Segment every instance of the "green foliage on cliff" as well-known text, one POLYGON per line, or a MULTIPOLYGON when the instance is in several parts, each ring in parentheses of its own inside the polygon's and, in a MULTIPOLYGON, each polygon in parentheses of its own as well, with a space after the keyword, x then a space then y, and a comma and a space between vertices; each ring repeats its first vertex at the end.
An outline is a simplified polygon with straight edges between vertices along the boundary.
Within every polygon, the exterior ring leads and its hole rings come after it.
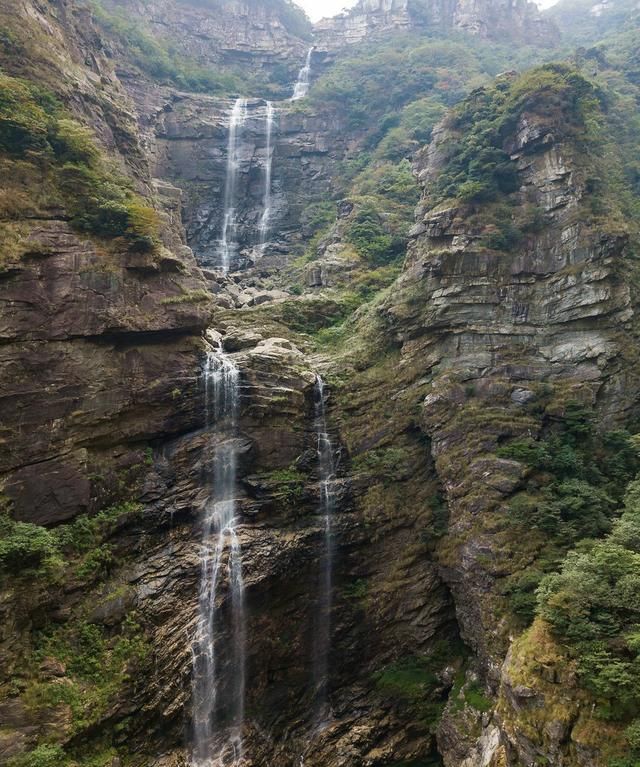
POLYGON ((640 592, 640 481, 636 480, 630 485, 625 498, 623 515, 614 523, 610 534, 603 540, 586 542, 568 555, 559 573, 548 575, 542 582, 538 591, 538 612, 551 626, 576 659, 581 685, 591 692, 599 704, 599 716, 619 722, 631 722, 627 734, 636 759, 640 758, 640 650, 640 604, 637 597, 640 592))
MULTIPOLYGON (((33 178, 40 177, 51 195, 58 194, 69 215, 72 225, 78 230, 106 238, 122 238, 132 250, 149 251, 155 247, 159 223, 154 210, 128 188, 128 182, 105 160, 91 131, 72 119, 51 93, 27 81, 0 73, 0 160, 4 157, 8 163, 6 170, 11 173, 11 163, 24 163, 33 170, 33 178)), ((9 199, 1 212, 11 218, 13 210, 9 199)), ((35 194, 34 188, 27 188, 23 194, 35 194)))
POLYGON ((287 31, 291 34, 307 40, 312 38, 313 27, 309 19, 300 6, 291 0, 266 0, 266 4, 267 8, 272 9, 275 13, 287 31))
POLYGON ((8 763, 8 767, 66 767, 68 763, 68 758, 61 746, 52 744, 43 744, 23 756, 11 758, 8 763))
POLYGON ((124 516, 136 513, 141 508, 139 504, 126 502, 105 509, 94 515, 81 515, 69 523, 51 530, 35 524, 14 521, 6 514, 0 515, 0 573, 9 573, 13 575, 38 572, 55 576, 72 563, 76 565, 78 577, 85 579, 105 574, 112 562, 111 549, 103 543, 113 526, 124 516))
MULTIPOLYGON (((420 101, 422 106, 414 107, 404 117, 408 123, 419 121, 428 133, 438 116, 434 104, 453 105, 466 95, 471 88, 481 84, 507 66, 514 66, 514 51, 470 37, 452 34, 449 39, 427 38, 408 33, 394 33, 381 40, 355 46, 315 83, 311 92, 312 102, 327 108, 338 108, 345 117, 349 127, 370 130, 379 142, 388 130, 402 124, 399 111, 412 102, 420 101), (380 115, 385 115, 379 122, 374 119, 380 115)), ((532 50, 523 49, 517 54, 523 63, 533 60, 538 54, 532 50)))
MULTIPOLYGON (((46 742, 39 744, 35 750, 14 760, 13 767, 29 767, 33 764, 51 764, 60 767, 71 765, 94 767, 110 764, 115 753, 111 748, 87 749, 83 737, 72 738, 88 731, 102 720, 127 685, 135 685, 135 676, 145 672, 150 655, 150 646, 133 613, 129 613, 116 631, 88 621, 77 615, 62 626, 48 625, 36 636, 36 646, 30 660, 35 664, 57 662, 64 671, 64 677, 41 680, 36 676, 23 682, 24 691, 22 698, 27 709, 32 716, 45 716, 62 705, 70 712, 71 718, 67 730, 56 735, 69 743, 64 747, 46 742), (52 760, 40 762, 46 758, 52 760)), ((57 740, 50 734, 47 740, 57 740)))
POLYGON ((374 679, 377 689, 381 692, 390 700, 395 700, 401 705, 408 707, 414 716, 418 717, 429 732, 433 733, 444 709, 444 700, 438 697, 437 692, 441 685, 436 675, 438 668, 438 659, 425 656, 410 656, 399 660, 387 666, 382 670, 375 674, 374 679))
POLYGON ((53 532, 37 525, 21 522, 15 522, 6 516, 1 516, 0 521, 0 572, 17 573, 24 570, 36 569, 58 563, 60 551, 57 539, 53 532))
POLYGON ((497 450, 500 457, 518 461, 528 466, 533 472, 528 481, 526 490, 515 495, 509 506, 509 520, 516 529, 528 529, 542 534, 545 544, 534 564, 511 578, 504 587, 513 611, 528 623, 533 617, 536 603, 535 590, 544 574, 558 565, 564 553, 583 539, 601 537, 611 529, 612 520, 621 501, 626 486, 639 469, 638 453, 631 436, 625 431, 598 433, 595 429, 592 412, 577 402, 568 402, 562 420, 551 425, 542 440, 527 439, 513 441, 497 450))
POLYGON ((615 2, 595 2, 591 0, 561 0, 556 4, 545 11, 545 15, 553 20, 562 31, 564 44, 568 48, 593 43, 612 33, 623 29, 640 21, 637 4, 632 0, 615 0, 615 2))
POLYGON ((418 99, 409 103, 402 111, 399 116, 390 120, 393 126, 387 129, 377 147, 376 154, 379 158, 390 161, 399 161, 411 155, 419 148, 429 143, 433 128, 446 112, 446 107, 437 94, 427 97, 418 99))
POLYGON ((405 240, 399 236, 393 236, 385 226, 378 207, 372 202, 367 201, 357 211, 349 223, 346 233, 346 239, 367 262, 373 266, 383 265, 391 262, 404 251, 405 240))
POLYGON ((519 121, 526 112, 528 123, 534 126, 539 123, 553 129, 555 140, 570 135, 576 138, 586 138, 589 120, 598 110, 603 95, 574 68, 564 64, 548 64, 515 78, 501 77, 492 87, 479 90, 455 109, 447 120, 447 127, 458 137, 453 144, 445 148, 448 158, 433 186, 432 199, 436 203, 447 198, 455 198, 465 202, 486 202, 514 192, 518 186, 516 165, 510 158, 507 141, 512 139, 519 121))

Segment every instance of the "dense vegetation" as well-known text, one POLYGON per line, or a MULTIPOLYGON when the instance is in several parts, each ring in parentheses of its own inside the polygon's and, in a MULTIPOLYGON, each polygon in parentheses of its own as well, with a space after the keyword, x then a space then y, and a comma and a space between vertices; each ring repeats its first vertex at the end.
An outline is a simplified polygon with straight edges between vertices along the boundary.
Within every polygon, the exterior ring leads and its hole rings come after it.
POLYGON ((428 139, 431 128, 441 114, 441 107, 454 105, 474 88, 486 82, 507 66, 523 66, 539 60, 540 51, 525 48, 516 54, 510 49, 452 33, 447 39, 422 37, 409 33, 397 33, 379 41, 362 44, 353 48, 347 56, 342 57, 314 84, 310 98, 312 103, 325 109, 338 108, 345 117, 349 128, 362 130, 369 135, 369 147, 373 148, 393 128, 402 127, 405 132, 392 134, 387 143, 389 151, 399 138, 404 141, 408 138, 421 142, 428 139))
MULTIPOLYGON (((58 202, 63 206, 71 223, 77 230, 107 238, 122 238, 133 251, 150 251, 155 247, 158 225, 155 211, 131 190, 127 181, 104 158, 91 131, 73 119, 50 92, 26 81, 0 73, 0 160, 4 159, 6 171, 19 179, 20 173, 27 176, 29 186, 37 177, 49 193, 48 206, 58 202)), ((3 216, 10 219, 21 212, 21 203, 27 202, 10 194, 0 200, 3 216)), ((27 188, 23 194, 34 193, 34 188, 27 188)))
MULTIPOLYGON (((513 63, 513 50, 452 33, 448 39, 420 36, 410 33, 396 33, 381 40, 356 46, 338 60, 313 85, 308 104, 301 104, 298 108, 340 113, 349 131, 365 137, 362 148, 340 168, 337 193, 353 202, 353 213, 335 228, 331 205, 313 202, 303 214, 303 224, 310 229, 306 257, 315 258, 319 244, 338 238, 352 246, 355 254, 362 259, 364 271, 358 287, 366 297, 390 283, 403 256, 419 193, 410 164, 417 150, 429 142, 433 128, 449 106, 457 103, 473 88, 488 82, 493 75, 513 63), (377 270, 372 281, 368 275, 377 270)), ((523 49, 518 55, 518 63, 523 65, 541 55, 538 50, 523 49)))
MULTIPOLYGON (((555 132, 556 139, 565 136, 584 143, 587 139, 587 122, 598 111, 600 94, 597 89, 572 67, 562 64, 549 64, 514 78, 507 76, 501 78, 490 88, 481 89, 451 113, 447 120, 447 127, 460 137, 447 149, 448 163, 441 169, 432 191, 433 202, 437 203, 447 198, 456 198, 466 202, 481 202, 492 201, 516 191, 518 185, 515 164, 511 161, 505 143, 513 136, 520 118, 525 111, 530 115, 540 111, 540 120, 555 132)), ((505 250, 514 245, 512 234, 501 232, 506 241, 500 244, 505 250)))
MULTIPOLYGON (((640 662, 640 647, 637 636, 639 621, 637 595, 640 584, 640 486, 637 479, 628 486, 622 515, 615 521, 609 534, 603 540, 585 539, 567 556, 559 571, 544 578, 538 590, 538 618, 522 640, 528 645, 530 662, 540 654, 539 643, 550 648, 548 636, 555 645, 551 656, 563 664, 574 696, 581 701, 579 705, 590 720, 589 729, 600 734, 605 762, 610 767, 635 767, 640 759, 640 688, 638 684, 638 666, 640 662), (575 689, 576 680, 582 690, 575 689)), ((530 664, 529 670, 538 673, 530 664)))
POLYGON ((577 45, 586 45, 598 41, 611 34, 622 31, 638 21, 638 5, 631 0, 618 0, 601 3, 594 0, 561 0, 546 11, 546 15, 556 23, 563 32, 563 42, 567 51, 572 51, 577 45))
POLYGON ((509 506, 509 521, 515 528, 539 535, 542 542, 535 563, 508 580, 505 589, 514 612, 527 622, 533 618, 536 605, 535 591, 544 573, 558 566, 568 550, 584 539, 600 538, 611 529, 612 520, 621 502, 626 485, 635 475, 639 467, 638 452, 632 437, 626 431, 616 431, 600 434, 595 429, 592 413, 577 402, 568 402, 562 420, 551 422, 541 440, 530 439, 514 441, 498 449, 500 457, 522 462, 531 469, 526 489, 515 495, 509 506))
MULTIPOLYGON (((582 683, 600 701, 600 716, 618 721, 636 717, 640 711, 640 607, 637 597, 640 589, 640 480, 630 484, 625 498, 623 514, 614 522, 610 533, 600 541, 588 540, 568 555, 559 573, 546 576, 538 591, 539 615, 550 623, 554 631, 571 649, 578 661, 578 669, 582 683)), ((640 718, 632 726, 633 746, 640 748, 640 718)))

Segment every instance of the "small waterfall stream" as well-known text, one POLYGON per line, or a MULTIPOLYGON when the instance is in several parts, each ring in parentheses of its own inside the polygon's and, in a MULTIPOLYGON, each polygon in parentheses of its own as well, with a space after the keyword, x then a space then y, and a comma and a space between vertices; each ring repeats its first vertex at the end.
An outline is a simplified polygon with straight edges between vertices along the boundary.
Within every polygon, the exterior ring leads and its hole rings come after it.
POLYGON ((336 470, 335 453, 328 431, 326 415, 326 393, 323 379, 318 375, 314 386, 314 421, 320 490, 320 512, 323 518, 324 536, 324 546, 320 559, 320 566, 314 636, 313 671, 315 690, 315 719, 317 724, 322 724, 329 716, 328 688, 329 684, 329 655, 331 640, 331 619, 333 576, 333 517, 335 509, 335 488, 336 470))
POLYGON ((275 109, 271 101, 266 101, 265 131, 266 147, 264 178, 263 211, 259 226, 259 235, 260 253, 263 254, 266 246, 269 233, 271 213, 272 160, 273 158, 273 148, 272 143, 273 131, 275 120, 275 109))
POLYGON ((206 505, 201 556, 198 621, 196 635, 192 644, 193 662, 193 766, 198 767, 235 764, 242 758, 242 731, 244 719, 246 648, 246 623, 242 557, 237 531, 236 501, 237 448, 236 444, 239 403, 239 372, 237 366, 224 352, 221 346, 208 354, 204 371, 206 420, 210 443, 212 468, 208 477, 210 494, 206 505), (224 655, 227 661, 223 670, 221 661, 221 649, 218 645, 220 610, 219 604, 225 581, 228 585, 226 593, 231 618, 226 633, 229 649, 224 655), (217 709, 220 702, 224 704, 224 726, 217 721, 217 709))
POLYGON ((239 151, 242 135, 242 130, 247 118, 247 99, 238 98, 235 102, 230 113, 224 198, 224 211, 219 250, 220 268, 226 274, 229 270, 237 250, 237 190, 240 165, 239 151))
POLYGON ((303 98, 307 96, 309 90, 310 84, 311 66, 314 47, 312 47, 308 50, 304 66, 300 69, 293 93, 290 100, 295 101, 303 98))

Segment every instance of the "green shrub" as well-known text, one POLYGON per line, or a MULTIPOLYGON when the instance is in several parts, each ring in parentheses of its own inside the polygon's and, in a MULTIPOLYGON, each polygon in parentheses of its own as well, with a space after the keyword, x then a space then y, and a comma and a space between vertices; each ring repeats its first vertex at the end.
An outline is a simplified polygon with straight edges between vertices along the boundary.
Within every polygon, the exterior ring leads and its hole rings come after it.
POLYGON ((125 514, 135 513, 141 508, 139 504, 125 503, 105 509, 93 516, 81 515, 70 523, 61 525, 52 530, 30 523, 16 522, 5 515, 0 517, 0 572, 16 574, 26 570, 37 570, 60 566, 69 558, 85 555, 77 570, 77 576, 85 578, 91 576, 105 577, 113 563, 112 549, 101 542, 109 533, 112 525, 125 514))
POLYGON ((367 595, 369 586, 366 579, 358 579, 343 586, 343 594, 347 599, 356 601, 364 599, 367 595))
POLYGON ((493 701, 485 695, 481 687, 476 683, 473 682, 466 685, 464 689, 464 699, 471 707, 480 712, 489 712, 493 707, 493 701))
MULTIPOLYGON (((560 572, 546 576, 538 589, 538 612, 569 647, 576 658, 581 682, 600 702, 600 715, 622 721, 637 714, 640 704, 640 604, 637 599, 640 588, 640 551, 626 546, 624 541, 629 541, 635 546, 640 538, 640 482, 635 480, 625 498, 625 509, 620 520, 614 522, 612 533, 604 540, 592 542, 567 556, 560 572)), ((639 730, 634 720, 628 732, 630 742, 636 743, 639 730)))
MULTIPOLYGON (((497 199, 516 191, 518 187, 517 167, 505 149, 505 140, 512 135, 521 114, 526 110, 530 120, 536 115, 548 122, 553 117, 554 131, 569 135, 586 134, 585 125, 599 113, 601 94, 576 70, 564 64, 547 64, 513 79, 500 79, 492 87, 477 91, 458 107, 448 121, 450 129, 458 136, 456 144, 449 146, 448 161, 436 180, 431 194, 436 202, 449 198, 457 198, 465 202, 484 202, 497 199)), ((503 217, 497 221, 499 231, 492 235, 494 242, 489 246, 505 251, 517 244, 520 236, 518 228, 503 217)))
POLYGON ((96 164, 99 159, 99 151, 96 145, 93 133, 73 120, 65 118, 60 118, 50 127, 49 140, 56 158, 62 164, 68 163, 91 166, 96 164))
POLYGON ((26 570, 39 568, 58 559, 59 552, 57 540, 54 533, 43 527, 29 523, 15 522, 6 517, 0 521, 0 571, 16 574, 26 570))
POLYGON ((382 219, 373 205, 369 204, 361 207, 352 218, 346 233, 346 238, 356 249, 359 254, 371 265, 378 266, 391 263, 403 252, 405 243, 402 238, 393 236, 385 230, 382 219))
POLYGON ((27 82, 6 75, 0 72, 0 151, 5 152, 12 156, 23 157, 29 152, 33 153, 46 154, 50 147, 48 140, 49 119, 43 106, 39 101, 37 89, 27 82))
POLYGON ((8 763, 8 767, 68 767, 69 759, 60 745, 43 744, 27 754, 11 758, 8 763))

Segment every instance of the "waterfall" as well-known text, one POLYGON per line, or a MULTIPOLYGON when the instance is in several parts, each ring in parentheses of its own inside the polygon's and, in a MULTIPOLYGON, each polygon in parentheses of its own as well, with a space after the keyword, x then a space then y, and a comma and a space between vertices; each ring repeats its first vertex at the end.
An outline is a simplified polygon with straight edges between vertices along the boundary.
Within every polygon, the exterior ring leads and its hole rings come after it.
POLYGON ((227 149, 227 158, 224 197, 224 210, 222 230, 219 246, 220 267, 224 273, 228 273, 237 249, 237 219, 236 202, 238 177, 240 166, 239 150, 242 130, 247 118, 247 100, 238 98, 235 102, 230 113, 227 149))
POLYGON ((236 443, 239 402, 239 371, 235 364, 224 352, 221 346, 208 354, 204 371, 206 422, 211 454, 211 468, 208 478, 210 492, 205 508, 203 538, 200 556, 201 563, 198 624, 192 647, 193 661, 193 766, 198 767, 237 763, 242 757, 242 732, 244 717, 246 648, 246 622, 241 550, 237 534, 236 495, 237 453, 236 443), (220 603, 226 573, 228 585, 226 591, 230 620, 225 632, 229 648, 224 669, 221 660, 221 612, 220 603), (220 702, 224 705, 224 726, 219 726, 217 709, 220 702))
POLYGON ((335 508, 335 479, 336 473, 335 454, 327 427, 324 379, 317 375, 314 390, 314 421, 320 490, 320 511, 323 520, 324 536, 324 544, 320 562, 320 571, 314 639, 313 669, 316 694, 315 717, 319 722, 328 716, 329 658, 331 631, 332 588, 333 572, 333 515, 335 508))
POLYGON ((311 65, 314 47, 311 47, 308 51, 305 62, 305 65, 300 69, 297 81, 294 87, 293 95, 290 100, 295 101, 305 97, 308 93, 310 85, 311 65))
POLYGON ((265 135, 266 137, 266 153, 264 177, 263 212, 259 225, 260 249, 261 254, 264 252, 269 232, 269 228, 271 213, 272 159, 273 150, 272 143, 272 138, 275 119, 275 110, 271 101, 266 101, 265 135))

